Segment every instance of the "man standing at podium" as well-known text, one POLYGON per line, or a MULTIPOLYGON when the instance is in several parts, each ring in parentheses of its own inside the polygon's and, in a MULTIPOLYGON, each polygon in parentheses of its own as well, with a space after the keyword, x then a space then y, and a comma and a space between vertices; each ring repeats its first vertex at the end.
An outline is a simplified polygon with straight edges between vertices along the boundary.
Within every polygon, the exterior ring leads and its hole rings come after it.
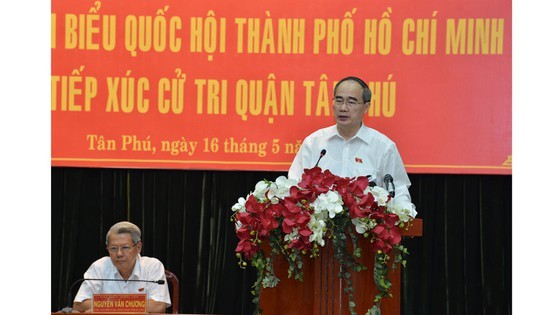
POLYGON ((335 85, 332 105, 336 124, 316 131, 304 139, 303 143, 295 157, 289 170, 288 177, 293 179, 300 180, 304 170, 319 166, 323 171, 329 169, 333 174, 344 177, 369 176, 371 185, 388 186, 389 193, 394 188, 395 199, 405 202, 412 202, 408 189, 411 183, 408 177, 401 157, 394 142, 378 131, 364 125, 363 118, 368 111, 372 94, 367 84, 359 78, 350 76, 342 79, 335 85))
POLYGON ((165 270, 163 264, 157 259, 140 255, 142 247, 141 230, 134 224, 126 221, 122 221, 112 226, 106 236, 106 244, 109 255, 101 258, 94 262, 84 274, 84 279, 109 279, 117 281, 104 280, 84 280, 74 300, 73 309, 82 312, 90 311, 93 294, 103 293, 140 294, 147 293, 147 313, 164 313, 171 304, 168 286, 165 280, 165 270), (164 280, 163 284, 155 283, 159 280, 164 280))

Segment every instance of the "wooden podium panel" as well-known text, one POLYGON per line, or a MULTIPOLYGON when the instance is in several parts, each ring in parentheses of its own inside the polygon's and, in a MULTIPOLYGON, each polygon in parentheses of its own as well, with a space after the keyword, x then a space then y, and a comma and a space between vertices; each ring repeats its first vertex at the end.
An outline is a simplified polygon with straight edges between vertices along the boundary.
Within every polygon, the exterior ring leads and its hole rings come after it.
MULTIPOLYGON (((344 290, 345 282, 337 276, 340 266, 333 256, 333 250, 331 244, 327 243, 320 251, 320 256, 314 259, 304 256, 303 282, 288 277, 287 273, 289 266, 283 257, 275 257, 274 266, 275 275, 281 280, 275 288, 262 289, 260 304, 264 315, 298 315, 302 314, 325 315, 350 315, 348 297, 344 290)), ((366 250, 371 247, 367 240, 359 239, 359 245, 362 250, 362 256, 359 261, 368 268, 359 272, 352 272, 352 279, 354 291, 355 310, 360 315, 364 314, 373 304, 375 296, 378 292, 374 282, 373 270, 375 255, 371 250, 366 250)), ((393 271, 390 264, 389 277, 391 281, 393 297, 387 297, 381 301, 381 315, 400 315, 401 265, 393 271)), ((422 236, 422 219, 414 219, 413 226, 406 230, 400 230, 403 237, 422 236)))

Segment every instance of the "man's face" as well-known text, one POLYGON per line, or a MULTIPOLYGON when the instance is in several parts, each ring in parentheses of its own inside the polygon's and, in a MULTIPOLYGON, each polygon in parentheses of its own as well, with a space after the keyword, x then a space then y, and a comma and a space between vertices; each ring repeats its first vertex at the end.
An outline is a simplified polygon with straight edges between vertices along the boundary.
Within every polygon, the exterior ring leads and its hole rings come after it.
POLYGON ((140 253, 142 244, 140 240, 137 244, 133 243, 131 235, 127 233, 121 234, 111 234, 109 237, 109 242, 107 248, 111 259, 113 263, 120 273, 125 276, 130 276, 134 267, 135 262, 138 254, 140 253))
POLYGON ((335 120, 338 126, 345 129, 354 129, 356 130, 360 127, 362 119, 369 107, 370 103, 364 103, 362 96, 362 88, 358 82, 349 80, 343 82, 338 86, 335 97, 333 101, 333 109, 335 120))

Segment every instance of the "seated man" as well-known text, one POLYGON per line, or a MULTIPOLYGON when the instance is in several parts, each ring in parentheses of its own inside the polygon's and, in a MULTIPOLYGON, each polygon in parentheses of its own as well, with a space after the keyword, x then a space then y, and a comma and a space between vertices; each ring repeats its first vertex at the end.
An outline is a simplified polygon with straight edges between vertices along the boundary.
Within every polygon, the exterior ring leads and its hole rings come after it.
POLYGON ((109 257, 105 256, 94 262, 84 274, 84 279, 107 279, 130 280, 148 280, 148 282, 138 281, 97 281, 87 280, 83 282, 74 300, 73 309, 82 312, 90 311, 93 294, 121 293, 128 294, 146 293, 148 301, 147 306, 147 313, 164 313, 171 304, 167 282, 162 285, 149 281, 166 280, 164 266, 158 259, 140 256, 142 245, 140 229, 132 223, 123 221, 112 226, 106 236, 106 243, 109 257))

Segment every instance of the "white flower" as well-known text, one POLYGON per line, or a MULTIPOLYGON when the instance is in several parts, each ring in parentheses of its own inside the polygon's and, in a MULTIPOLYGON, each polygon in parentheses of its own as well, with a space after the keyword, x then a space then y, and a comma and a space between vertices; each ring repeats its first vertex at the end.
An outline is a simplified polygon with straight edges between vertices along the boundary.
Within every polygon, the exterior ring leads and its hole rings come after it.
POLYGON ((240 221, 236 220, 235 223, 235 230, 238 231, 243 225, 240 221))
MULTIPOLYGON (((245 206, 246 200, 245 198, 241 197, 237 200, 239 201, 231 207, 232 211, 237 212, 235 213, 246 212, 247 211, 245 206)), ((236 231, 240 229, 243 225, 240 221, 236 220, 235 223, 235 229, 236 231)), ((248 195, 247 198, 249 197, 248 195)))
POLYGON ((253 193, 253 194, 256 198, 260 200, 264 200, 266 197, 266 193, 270 188, 269 189, 269 184, 263 180, 261 181, 260 181, 255 185, 255 189, 253 193))
POLYGON ((416 217, 417 212, 413 203, 407 201, 392 199, 389 203, 388 210, 392 213, 398 215, 399 221, 406 222, 416 217))
POLYGON ((308 224, 308 226, 313 233, 309 238, 310 243, 311 242, 316 241, 320 246, 324 246, 325 242, 323 238, 323 237, 325 230, 326 224, 324 220, 320 219, 321 215, 317 213, 317 217, 314 213, 314 215, 312 215, 308 224))
POLYGON ((299 238, 298 230, 296 229, 295 229, 290 233, 285 235, 284 237, 284 241, 288 243, 290 243, 294 240, 298 238, 299 238))
POLYGON ((241 196, 238 200, 238 202, 231 207, 232 211, 237 212, 246 212, 245 203, 246 203, 246 199, 242 197, 241 196))
POLYGON ((379 206, 385 206, 387 205, 387 201, 389 197, 389 193, 386 190, 379 186, 375 186, 375 187, 368 189, 369 187, 364 190, 371 192, 374 197, 375 200, 379 206))
POLYGON ((374 228, 376 224, 373 220, 366 218, 354 218, 356 219, 352 219, 352 222, 355 226, 356 232, 360 234, 363 234, 368 231, 374 228))
POLYGON ((297 185, 297 181, 293 179, 289 179, 284 176, 281 176, 276 179, 275 184, 276 185, 271 185, 271 193, 275 196, 281 199, 285 197, 289 196, 290 191, 289 193, 291 187, 297 185))
POLYGON ((329 191, 320 195, 316 199, 311 205, 315 210, 315 212, 319 213, 323 211, 328 211, 329 217, 333 218, 339 213, 343 212, 343 206, 342 208, 343 202, 341 196, 335 191, 329 191))
POLYGON ((279 176, 275 182, 268 182, 263 180, 258 182, 255 187, 253 194, 258 200, 263 200, 270 199, 271 203, 275 204, 279 203, 279 200, 289 196, 289 191, 291 186, 297 186, 297 180, 288 179, 284 176, 279 176))

